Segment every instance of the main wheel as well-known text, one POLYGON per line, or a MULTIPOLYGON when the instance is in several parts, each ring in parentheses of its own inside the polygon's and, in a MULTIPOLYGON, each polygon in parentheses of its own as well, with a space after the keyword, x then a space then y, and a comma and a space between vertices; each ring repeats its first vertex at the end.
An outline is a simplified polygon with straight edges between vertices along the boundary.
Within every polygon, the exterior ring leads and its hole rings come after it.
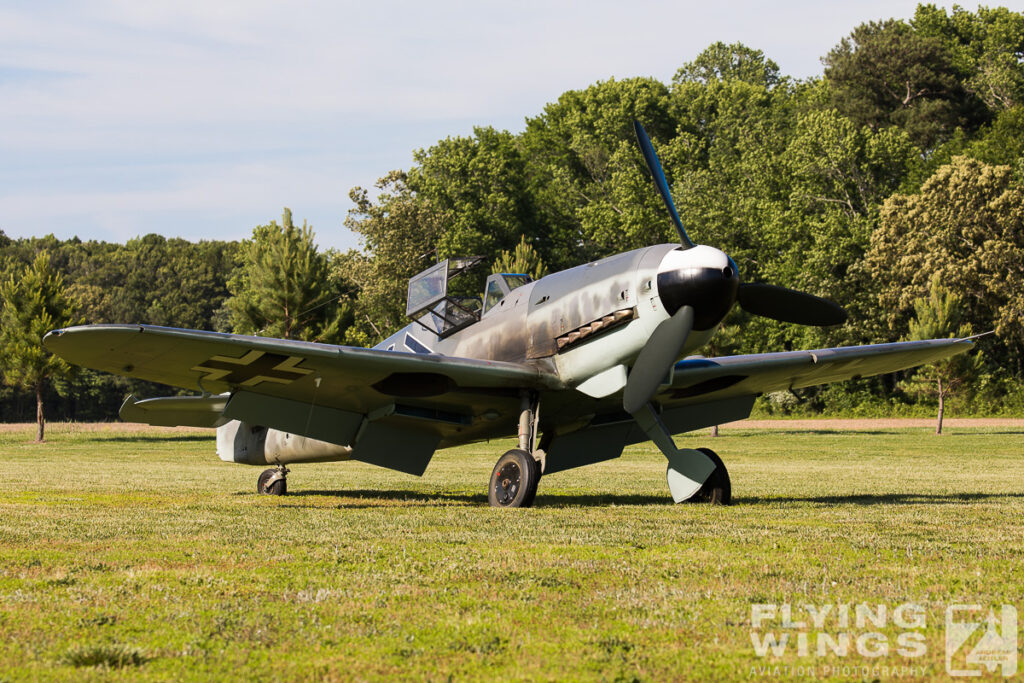
POLYGON ((488 499, 492 507, 527 507, 533 503, 540 475, 539 463, 527 452, 519 449, 512 449, 500 457, 493 470, 490 481, 488 499))
POLYGON ((528 496, 523 502, 522 507, 529 507, 533 505, 540 479, 542 474, 540 461, 531 456, 530 455, 529 461, 533 471, 533 479, 534 483, 528 492, 528 496))
POLYGON ((715 469, 698 491, 686 502, 702 503, 716 505, 729 505, 731 501, 731 484, 727 469, 723 461, 713 450, 706 448, 697 448, 715 463, 715 469))
POLYGON ((261 473, 258 479, 257 486, 257 490, 258 494, 273 495, 284 495, 287 491, 286 477, 281 477, 271 482, 270 479, 277 473, 277 469, 267 469, 261 473))

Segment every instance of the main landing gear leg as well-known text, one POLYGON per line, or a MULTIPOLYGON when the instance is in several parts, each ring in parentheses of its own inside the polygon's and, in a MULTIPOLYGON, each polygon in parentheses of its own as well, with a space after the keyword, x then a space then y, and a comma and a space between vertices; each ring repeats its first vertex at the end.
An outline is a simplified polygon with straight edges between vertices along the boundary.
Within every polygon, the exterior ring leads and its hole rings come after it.
POLYGON ((258 494, 273 495, 281 496, 287 493, 287 483, 286 476, 289 471, 284 465, 279 464, 277 467, 265 470, 258 478, 257 487, 258 494))
POLYGON ((671 495, 675 503, 689 501, 728 505, 731 498, 731 488, 727 471, 721 459, 711 449, 678 449, 654 407, 649 402, 632 414, 637 423, 665 456, 668 461, 666 474, 671 495))
POLYGON ((539 418, 539 398, 534 394, 524 391, 522 395, 519 425, 519 447, 508 451, 500 457, 493 470, 490 481, 488 499, 492 507, 528 507, 533 504, 542 470, 535 445, 539 418))

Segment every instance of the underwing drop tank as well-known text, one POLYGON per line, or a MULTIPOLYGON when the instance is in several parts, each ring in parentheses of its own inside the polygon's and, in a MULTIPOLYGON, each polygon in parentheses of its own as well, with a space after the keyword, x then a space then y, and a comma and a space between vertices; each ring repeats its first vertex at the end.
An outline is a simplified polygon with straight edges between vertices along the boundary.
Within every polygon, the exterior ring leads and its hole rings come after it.
POLYGON ((343 461, 351 458, 352 448, 239 421, 233 420, 217 428, 217 454, 222 461, 256 465, 280 465, 303 462, 343 461))

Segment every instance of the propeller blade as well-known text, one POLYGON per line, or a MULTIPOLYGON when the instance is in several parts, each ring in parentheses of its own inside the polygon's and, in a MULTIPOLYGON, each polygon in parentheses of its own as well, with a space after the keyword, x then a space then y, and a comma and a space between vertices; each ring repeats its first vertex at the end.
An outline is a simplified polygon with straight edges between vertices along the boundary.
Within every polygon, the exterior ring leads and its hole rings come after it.
POLYGON ((623 396, 623 407, 627 413, 636 414, 649 402, 674 362, 678 357, 693 327, 694 317, 694 308, 687 305, 681 307, 673 316, 658 325, 641 351, 628 377, 623 396))
POLYGON ((682 223, 670 194, 668 184, 661 165, 645 130, 639 121, 634 120, 633 125, 643 156, 652 175, 656 186, 671 216, 679 235, 682 246, 686 249, 696 246, 688 236, 682 223))
POLYGON ((753 314, 784 322, 815 326, 828 326, 842 324, 847 320, 848 315, 845 309, 831 301, 802 292, 773 285, 757 283, 746 283, 739 286, 737 301, 744 310, 753 314))

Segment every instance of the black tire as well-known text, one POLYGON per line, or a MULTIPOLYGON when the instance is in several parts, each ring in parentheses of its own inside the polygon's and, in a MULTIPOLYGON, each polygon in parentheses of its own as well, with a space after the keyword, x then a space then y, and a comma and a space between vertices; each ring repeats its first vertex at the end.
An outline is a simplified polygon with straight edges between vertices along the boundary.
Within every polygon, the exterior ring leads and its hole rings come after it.
POLYGON ((731 484, 727 469, 723 461, 713 450, 706 448, 697 448, 715 463, 716 468, 695 495, 686 502, 716 505, 731 505, 731 484))
POLYGON ((269 495, 282 495, 286 494, 287 490, 286 478, 283 477, 273 482, 268 485, 268 480, 278 471, 275 469, 267 469, 261 473, 258 479, 257 486, 257 490, 258 494, 269 495))
POLYGON ((491 507, 528 507, 534 501, 540 472, 539 464, 528 452, 518 449, 514 449, 503 454, 496 463, 490 478, 488 499, 491 507))
POLYGON ((524 501, 522 507, 529 507, 533 505, 541 476, 542 476, 541 465, 540 461, 531 456, 530 455, 529 459, 533 468, 534 480, 533 478, 534 483, 528 492, 528 496, 524 501))

